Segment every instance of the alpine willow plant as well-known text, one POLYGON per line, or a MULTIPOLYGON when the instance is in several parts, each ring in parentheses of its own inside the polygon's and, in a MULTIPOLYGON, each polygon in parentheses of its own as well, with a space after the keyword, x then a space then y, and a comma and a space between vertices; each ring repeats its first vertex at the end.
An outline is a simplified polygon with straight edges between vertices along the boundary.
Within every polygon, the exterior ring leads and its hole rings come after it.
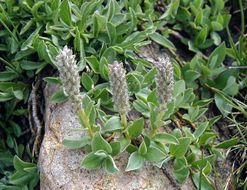
MULTIPOLYGON (((108 65, 109 73, 109 81, 111 89, 113 102, 120 117, 111 115, 103 120, 103 126, 97 126, 97 124, 90 122, 95 115, 83 110, 82 102, 86 102, 85 107, 88 107, 90 100, 81 99, 79 88, 80 89, 78 69, 76 65, 75 57, 69 49, 65 46, 64 48, 57 57, 57 64, 63 84, 65 93, 69 96, 74 106, 78 113, 82 125, 88 130, 90 137, 86 137, 75 141, 74 146, 72 141, 65 138, 64 145, 71 148, 80 148, 87 145, 90 153, 85 156, 81 164, 83 168, 90 169, 95 169, 101 166, 109 173, 113 173, 119 170, 118 169, 113 158, 126 150, 131 154, 125 171, 135 170, 141 168, 146 160, 152 162, 161 168, 163 161, 168 157, 166 149, 162 142, 168 137, 175 144, 179 141, 174 137, 164 132, 160 133, 157 129, 165 125, 163 119, 165 113, 167 110, 167 103, 172 99, 173 83, 173 68, 169 58, 168 57, 160 58, 154 63, 157 73, 155 78, 156 84, 157 99, 159 105, 155 107, 149 107, 155 116, 151 122, 151 126, 144 129, 144 118, 142 117, 132 121, 127 122, 128 112, 130 111, 130 107, 128 87, 126 77, 126 71, 123 66, 123 63, 116 61, 108 65)), ((86 108, 84 110, 93 110, 96 108, 91 105, 90 109, 86 108)))
POLYGON ((164 56, 166 57, 160 57, 157 59, 159 60, 154 62, 157 72, 155 79, 156 85, 157 97, 159 105, 159 111, 164 112, 162 111, 166 111, 167 107, 167 103, 171 102, 172 96, 174 82, 173 73, 173 67, 171 62, 168 56, 164 56))
POLYGON ((124 130, 125 129, 127 128, 127 117, 126 117, 130 108, 129 103, 129 97, 127 83, 125 74, 126 72, 123 67, 123 64, 115 61, 112 65, 109 65, 109 74, 110 82, 112 90, 113 97, 113 101, 119 113, 121 118, 121 122, 124 130))
MULTIPOLYGON (((166 55, 167 56, 159 57, 158 57, 157 61, 154 61, 154 64, 156 68, 157 72, 156 76, 155 77, 156 88, 157 100, 159 104, 159 105, 157 109, 157 125, 162 125, 162 119, 164 115, 167 110, 167 105, 172 99, 172 95, 174 83, 173 71, 173 67, 171 62, 168 56, 166 55)), ((155 129, 154 129, 153 133, 155 133, 155 129)), ((160 127, 158 126, 154 128, 156 128, 160 127)))
POLYGON ((93 134, 89 121, 89 119, 82 107, 82 98, 80 94, 80 79, 78 71, 80 71, 79 70, 76 63, 75 56, 74 54, 73 56, 72 50, 65 46, 56 57, 56 64, 60 74, 60 78, 62 81, 64 92, 67 96, 68 95, 71 101, 74 108, 78 114, 81 123, 88 131, 90 136, 94 135, 93 134))
POLYGON ((65 94, 69 96, 74 107, 79 112, 82 108, 82 103, 80 93, 80 79, 78 71, 78 68, 76 64, 75 55, 72 54, 72 50, 70 50, 66 45, 60 52, 56 58, 56 63, 60 74, 60 78, 62 81, 64 92, 65 94))

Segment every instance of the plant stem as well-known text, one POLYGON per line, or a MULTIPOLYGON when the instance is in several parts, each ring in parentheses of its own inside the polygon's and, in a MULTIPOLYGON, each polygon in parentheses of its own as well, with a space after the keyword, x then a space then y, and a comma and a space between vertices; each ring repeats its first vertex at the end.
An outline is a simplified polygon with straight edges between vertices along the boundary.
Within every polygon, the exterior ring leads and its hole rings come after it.
POLYGON ((162 127, 163 121, 163 119, 162 119, 165 113, 164 111, 160 111, 157 113, 156 124, 152 129, 150 135, 150 137, 154 137, 156 135, 157 131, 158 128, 161 127, 162 127))
POLYGON ((88 130, 88 133, 91 138, 93 137, 93 132, 90 124, 89 119, 84 110, 82 108, 79 112, 78 110, 78 114, 81 125, 88 130))
POLYGON ((235 54, 236 58, 239 62, 241 65, 241 58, 237 49, 235 46, 234 41, 233 43, 233 39, 230 32, 229 26, 227 26, 226 29, 228 37, 229 42, 231 46, 231 47, 233 50, 235 54))
POLYGON ((176 114, 179 116, 180 120, 184 120, 191 125, 192 128, 194 129, 198 128, 196 126, 196 124, 195 124, 191 121, 183 119, 183 115, 178 111, 176 114))
POLYGON ((244 12, 242 0, 239 0, 240 11, 241 15, 241 35, 243 35, 245 31, 245 21, 244 18, 245 20, 244 13, 244 12))
POLYGON ((127 128, 128 124, 126 114, 125 113, 121 113, 120 116, 121 122, 124 132, 125 135, 127 139, 130 139, 129 132, 128 134, 127 128))
POLYGON ((244 47, 244 39, 245 25, 244 14, 242 0, 239 0, 239 4, 241 17, 241 33, 239 39, 239 52, 241 60, 242 60, 243 56, 242 58, 243 53, 242 53, 244 50, 243 51, 244 47))
MULTIPOLYGON (((201 190, 202 182, 202 172, 203 168, 201 166, 200 168, 199 181, 199 190, 201 190)), ((204 153, 202 149, 201 151, 202 155, 201 156, 202 161, 204 158, 204 153)))

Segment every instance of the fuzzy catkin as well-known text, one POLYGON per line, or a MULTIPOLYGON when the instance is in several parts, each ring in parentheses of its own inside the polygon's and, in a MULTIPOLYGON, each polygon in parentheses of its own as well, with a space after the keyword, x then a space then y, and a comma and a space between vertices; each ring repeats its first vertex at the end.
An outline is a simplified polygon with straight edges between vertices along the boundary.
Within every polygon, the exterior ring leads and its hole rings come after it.
POLYGON ((159 103, 159 111, 166 111, 167 107, 166 109, 167 103, 169 103, 171 101, 172 97, 173 87, 174 85, 173 68, 172 64, 169 58, 170 57, 164 56, 166 57, 161 57, 157 59, 159 60, 154 62, 156 63, 154 63, 157 70, 157 73, 155 77, 156 87, 158 103, 159 103))
POLYGON ((123 64, 115 61, 113 64, 109 65, 109 76, 111 88, 112 88, 113 100, 115 106, 118 110, 120 114, 127 114, 130 108, 129 103, 129 97, 127 84, 126 77, 125 73, 126 73, 125 69, 123 68, 123 64))
POLYGON ((60 51, 56 58, 56 64, 60 74, 60 77, 62 81, 63 87, 65 94, 69 96, 74 107, 79 112, 82 108, 82 103, 80 93, 80 79, 78 71, 79 70, 77 64, 76 65, 75 54, 74 56, 71 49, 70 49, 66 46, 64 46, 63 50, 60 51))

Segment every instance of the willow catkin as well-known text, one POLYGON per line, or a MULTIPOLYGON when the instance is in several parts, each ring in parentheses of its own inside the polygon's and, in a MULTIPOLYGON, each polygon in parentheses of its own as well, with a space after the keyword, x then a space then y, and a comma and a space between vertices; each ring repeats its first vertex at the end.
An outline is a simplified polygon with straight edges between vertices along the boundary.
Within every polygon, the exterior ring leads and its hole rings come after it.
POLYGON ((109 75, 110 83, 112 91, 113 97, 113 101, 115 106, 118 110, 120 114, 127 114, 130 108, 129 103, 129 97, 127 84, 126 77, 125 73, 126 73, 125 69, 123 68, 123 64, 115 61, 113 64, 109 65, 109 75))
POLYGON ((80 93, 80 79, 78 71, 79 71, 78 67, 75 60, 75 55, 73 55, 72 50, 67 47, 68 46, 64 46, 64 47, 59 53, 56 58, 56 65, 59 71, 62 82, 63 87, 65 94, 69 96, 75 109, 78 111, 82 109, 82 103, 80 93))
POLYGON ((168 103, 171 101, 172 97, 173 87, 174 85, 173 68, 172 64, 169 58, 170 57, 164 56, 166 57, 162 57, 158 58, 158 60, 154 62, 154 64, 157 70, 157 73, 155 77, 156 87, 158 103, 159 103, 159 111, 166 111, 167 107, 167 103, 168 103))

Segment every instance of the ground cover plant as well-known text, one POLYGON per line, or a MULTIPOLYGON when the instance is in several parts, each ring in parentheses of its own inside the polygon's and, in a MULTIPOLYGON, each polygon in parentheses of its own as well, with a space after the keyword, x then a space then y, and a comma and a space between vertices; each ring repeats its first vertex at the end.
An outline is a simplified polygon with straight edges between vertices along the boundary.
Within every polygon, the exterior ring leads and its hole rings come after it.
POLYGON ((63 144, 69 148, 88 148, 88 155, 82 159, 82 167, 90 169, 101 167, 111 174, 119 169, 114 165, 114 156, 126 151, 130 153, 126 171, 140 169, 144 162, 149 161, 160 167, 172 163, 174 176, 179 183, 184 183, 190 176, 198 189, 237 189, 246 188, 246 119, 247 115, 246 94, 247 81, 246 76, 247 45, 246 36, 246 2, 241 0, 236 1, 224 0, 170 0, 164 1, 142 0, 95 0, 91 1, 75 0, 48 0, 44 1, 28 0, 18 1, 6 0, 0 2, 0 164, 0 189, 33 189, 38 188, 39 177, 37 163, 37 156, 41 132, 43 108, 41 105, 35 112, 36 101, 29 101, 33 95, 42 106, 42 90, 36 90, 36 84, 41 83, 39 89, 46 83, 55 83, 62 87, 53 97, 53 102, 62 103, 72 98, 81 118, 82 126, 88 129, 88 135, 80 139, 65 139, 63 144), (70 82, 63 76, 59 79, 57 69, 62 75, 63 71, 59 64, 63 58, 59 54, 66 44, 70 60, 74 64, 73 71, 77 77, 70 82), (227 183, 218 177, 218 160, 234 160, 227 183), (160 58, 142 55, 141 48, 153 43, 159 44, 160 51, 166 50, 166 56, 160 58), (132 120, 128 117, 131 111, 138 112, 138 117, 132 120), (100 120, 102 125, 96 123, 96 118, 100 120), (70 91, 73 86, 78 88, 74 91, 70 91), (216 176, 216 180, 212 181, 212 175, 216 176), (118 85, 127 87, 120 89, 118 85), (74 58, 69 49, 73 50, 74 58))

